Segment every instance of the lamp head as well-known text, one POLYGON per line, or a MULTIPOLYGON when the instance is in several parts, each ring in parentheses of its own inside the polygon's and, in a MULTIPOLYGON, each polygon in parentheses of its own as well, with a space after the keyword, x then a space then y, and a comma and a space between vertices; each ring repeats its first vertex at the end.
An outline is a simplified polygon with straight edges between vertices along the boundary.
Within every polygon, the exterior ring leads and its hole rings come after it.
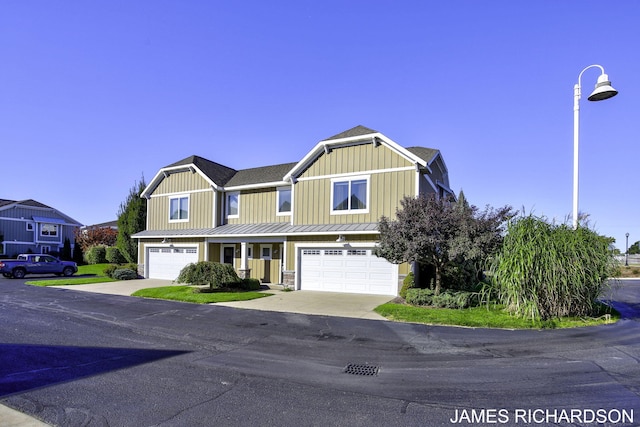
POLYGON ((611 85, 611 83, 608 79, 608 75, 603 73, 598 77, 596 86, 594 90, 588 98, 589 101, 599 101, 608 99, 617 95, 618 91, 614 89, 611 85))

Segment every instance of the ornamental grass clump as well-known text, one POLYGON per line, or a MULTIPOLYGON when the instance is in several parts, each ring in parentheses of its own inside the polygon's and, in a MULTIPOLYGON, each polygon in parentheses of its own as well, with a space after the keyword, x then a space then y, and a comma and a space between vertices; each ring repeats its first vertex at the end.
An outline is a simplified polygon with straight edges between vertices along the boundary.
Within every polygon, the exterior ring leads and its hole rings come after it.
POLYGON ((549 223, 543 219, 529 215, 515 219, 509 224, 502 248, 496 257, 491 267, 492 288, 490 290, 509 311, 517 316, 540 320, 545 320, 570 316, 590 316, 597 312, 596 301, 601 295, 616 267, 616 262, 609 245, 612 240, 598 234, 586 227, 580 226, 576 229, 571 228, 565 224, 558 225, 549 223))

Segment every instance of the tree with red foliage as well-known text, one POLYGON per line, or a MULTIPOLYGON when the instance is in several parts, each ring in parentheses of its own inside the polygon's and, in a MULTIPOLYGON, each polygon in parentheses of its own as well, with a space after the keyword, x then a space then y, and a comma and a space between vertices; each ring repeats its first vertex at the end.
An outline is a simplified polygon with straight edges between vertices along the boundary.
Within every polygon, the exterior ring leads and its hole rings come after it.
POLYGON ((79 244, 83 251, 85 251, 89 248, 97 245, 114 246, 116 243, 118 231, 109 227, 89 227, 91 228, 80 229, 76 229, 75 235, 76 243, 79 244))

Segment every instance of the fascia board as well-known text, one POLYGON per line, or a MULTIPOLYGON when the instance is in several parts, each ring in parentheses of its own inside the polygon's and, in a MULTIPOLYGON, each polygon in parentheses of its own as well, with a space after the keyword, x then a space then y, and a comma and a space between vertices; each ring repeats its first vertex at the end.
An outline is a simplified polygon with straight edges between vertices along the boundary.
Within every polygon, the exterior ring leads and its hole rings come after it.
POLYGON ((278 181, 256 184, 249 184, 233 186, 225 187, 220 188, 220 191, 238 191, 251 189, 255 189, 275 187, 279 187, 288 186, 292 184, 288 181, 286 181, 278 181))
POLYGON ((428 166, 432 165, 439 157, 440 159, 440 160, 444 169, 444 172, 448 173, 448 169, 445 162, 443 157, 442 156, 440 151, 438 150, 437 154, 433 156, 433 158, 429 161, 428 166))
POLYGON ((140 196, 148 199, 151 195, 151 194, 160 183, 166 176, 167 174, 174 173, 178 171, 195 171, 200 175, 210 184, 212 188, 216 190, 220 190, 220 187, 205 174, 194 164, 190 162, 190 164, 181 165, 170 167, 161 168, 157 173, 152 180, 141 194, 140 196))
POLYGON ((414 163, 417 163, 427 168, 430 173, 432 172, 426 161, 416 156, 380 132, 343 138, 320 141, 312 150, 308 152, 306 156, 291 169, 283 179, 289 182, 299 171, 303 169, 320 155, 325 152, 325 147, 330 147, 343 146, 352 144, 356 145, 359 143, 373 143, 376 139, 382 143, 414 163))

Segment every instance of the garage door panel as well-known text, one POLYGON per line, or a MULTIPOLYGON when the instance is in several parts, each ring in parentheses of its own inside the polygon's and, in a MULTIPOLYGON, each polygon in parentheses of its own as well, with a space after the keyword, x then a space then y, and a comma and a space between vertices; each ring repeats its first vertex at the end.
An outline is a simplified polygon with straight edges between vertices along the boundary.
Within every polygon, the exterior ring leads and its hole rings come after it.
POLYGON ((168 280, 175 280, 178 276, 181 270, 187 265, 198 261, 198 255, 197 248, 193 247, 177 247, 175 248, 148 248, 147 254, 148 272, 149 278, 163 279, 168 280))
POLYGON ((301 289, 341 292, 368 293, 386 295, 397 295, 397 266, 381 258, 376 257, 370 248, 348 249, 339 248, 323 249, 301 249, 300 274, 301 289))

